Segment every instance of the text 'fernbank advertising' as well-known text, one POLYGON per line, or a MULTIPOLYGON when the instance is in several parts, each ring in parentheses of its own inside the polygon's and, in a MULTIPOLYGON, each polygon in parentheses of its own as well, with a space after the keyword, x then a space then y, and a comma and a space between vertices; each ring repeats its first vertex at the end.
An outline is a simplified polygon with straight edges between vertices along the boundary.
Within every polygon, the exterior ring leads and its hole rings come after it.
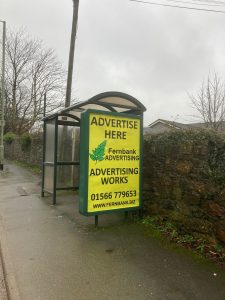
POLYGON ((142 124, 140 117, 127 115, 127 116, 116 113, 110 114, 92 112, 87 112, 89 117, 87 118, 88 126, 88 153, 87 176, 87 189, 86 198, 87 196, 86 212, 92 214, 100 212, 122 209, 128 210, 140 207, 140 165, 141 146, 140 133, 142 124))

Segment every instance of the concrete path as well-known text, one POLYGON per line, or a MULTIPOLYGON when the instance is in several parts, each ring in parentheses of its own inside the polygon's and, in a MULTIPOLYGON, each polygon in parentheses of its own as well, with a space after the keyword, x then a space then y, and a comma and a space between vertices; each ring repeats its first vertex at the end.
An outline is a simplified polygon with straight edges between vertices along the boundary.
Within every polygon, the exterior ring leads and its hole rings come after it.
POLYGON ((192 258, 161 246, 157 241, 144 235, 135 224, 125 223, 122 215, 109 215, 100 217, 100 223, 102 227, 96 230, 93 225, 93 218, 86 218, 78 214, 77 196, 73 194, 59 197, 58 203, 54 208, 49 197, 40 198, 40 178, 17 166, 10 164, 6 166, 8 171, 0 178, 0 237, 4 261, 6 269, 6 278, 11 299, 34 300, 38 299, 43 300, 119 300, 142 300, 146 299, 163 300, 208 300, 225 300, 225 274, 210 265, 194 261, 192 258))

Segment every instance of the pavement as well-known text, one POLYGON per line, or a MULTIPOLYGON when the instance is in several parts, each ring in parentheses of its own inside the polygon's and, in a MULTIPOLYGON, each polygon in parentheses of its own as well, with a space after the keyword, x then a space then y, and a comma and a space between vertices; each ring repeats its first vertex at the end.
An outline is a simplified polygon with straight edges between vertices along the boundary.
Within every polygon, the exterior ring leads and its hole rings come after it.
MULTIPOLYGON (((117 300, 154 300, 225 300, 225 273, 213 265, 197 260, 191 256, 163 245, 155 239, 145 234, 141 228, 132 222, 125 221, 123 214, 104 215, 99 218, 99 228, 95 229, 93 217, 84 217, 78 213, 78 196, 74 193, 58 195, 56 207, 51 204, 51 197, 40 198, 40 178, 27 170, 10 163, 5 165, 5 172, 0 174, 0 240, 4 265, 4 277, 1 273, 1 263, 0 267, 0 281, 5 278, 9 299, 16 300, 117 300)), ((2 288, 0 282, 0 299, 5 300, 7 296, 2 288)))

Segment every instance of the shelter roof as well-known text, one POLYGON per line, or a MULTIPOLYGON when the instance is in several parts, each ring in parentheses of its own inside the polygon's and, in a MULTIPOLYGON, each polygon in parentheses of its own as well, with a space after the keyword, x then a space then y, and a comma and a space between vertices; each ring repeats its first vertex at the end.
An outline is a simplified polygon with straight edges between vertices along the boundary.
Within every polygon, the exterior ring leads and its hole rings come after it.
POLYGON ((76 120, 80 122, 81 114, 82 112, 88 109, 93 109, 97 110, 124 113, 129 113, 142 114, 146 109, 144 105, 139 101, 135 98, 127 94, 119 92, 106 92, 97 95, 85 101, 78 102, 70 106, 71 107, 64 108, 52 114, 46 116, 43 120, 50 120, 55 118, 59 116, 66 116, 76 120))

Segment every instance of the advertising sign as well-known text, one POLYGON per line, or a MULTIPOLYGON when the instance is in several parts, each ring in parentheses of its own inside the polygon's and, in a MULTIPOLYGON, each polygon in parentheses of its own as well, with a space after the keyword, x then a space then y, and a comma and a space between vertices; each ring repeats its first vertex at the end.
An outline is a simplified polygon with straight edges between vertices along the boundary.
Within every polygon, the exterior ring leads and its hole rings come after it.
POLYGON ((80 174, 80 213, 87 215, 94 215, 121 210, 135 210, 141 208, 141 167, 142 155, 141 151, 142 131, 142 118, 138 116, 118 113, 108 113, 100 111, 89 110, 82 113, 81 122, 81 158, 80 163, 81 167, 80 174))

